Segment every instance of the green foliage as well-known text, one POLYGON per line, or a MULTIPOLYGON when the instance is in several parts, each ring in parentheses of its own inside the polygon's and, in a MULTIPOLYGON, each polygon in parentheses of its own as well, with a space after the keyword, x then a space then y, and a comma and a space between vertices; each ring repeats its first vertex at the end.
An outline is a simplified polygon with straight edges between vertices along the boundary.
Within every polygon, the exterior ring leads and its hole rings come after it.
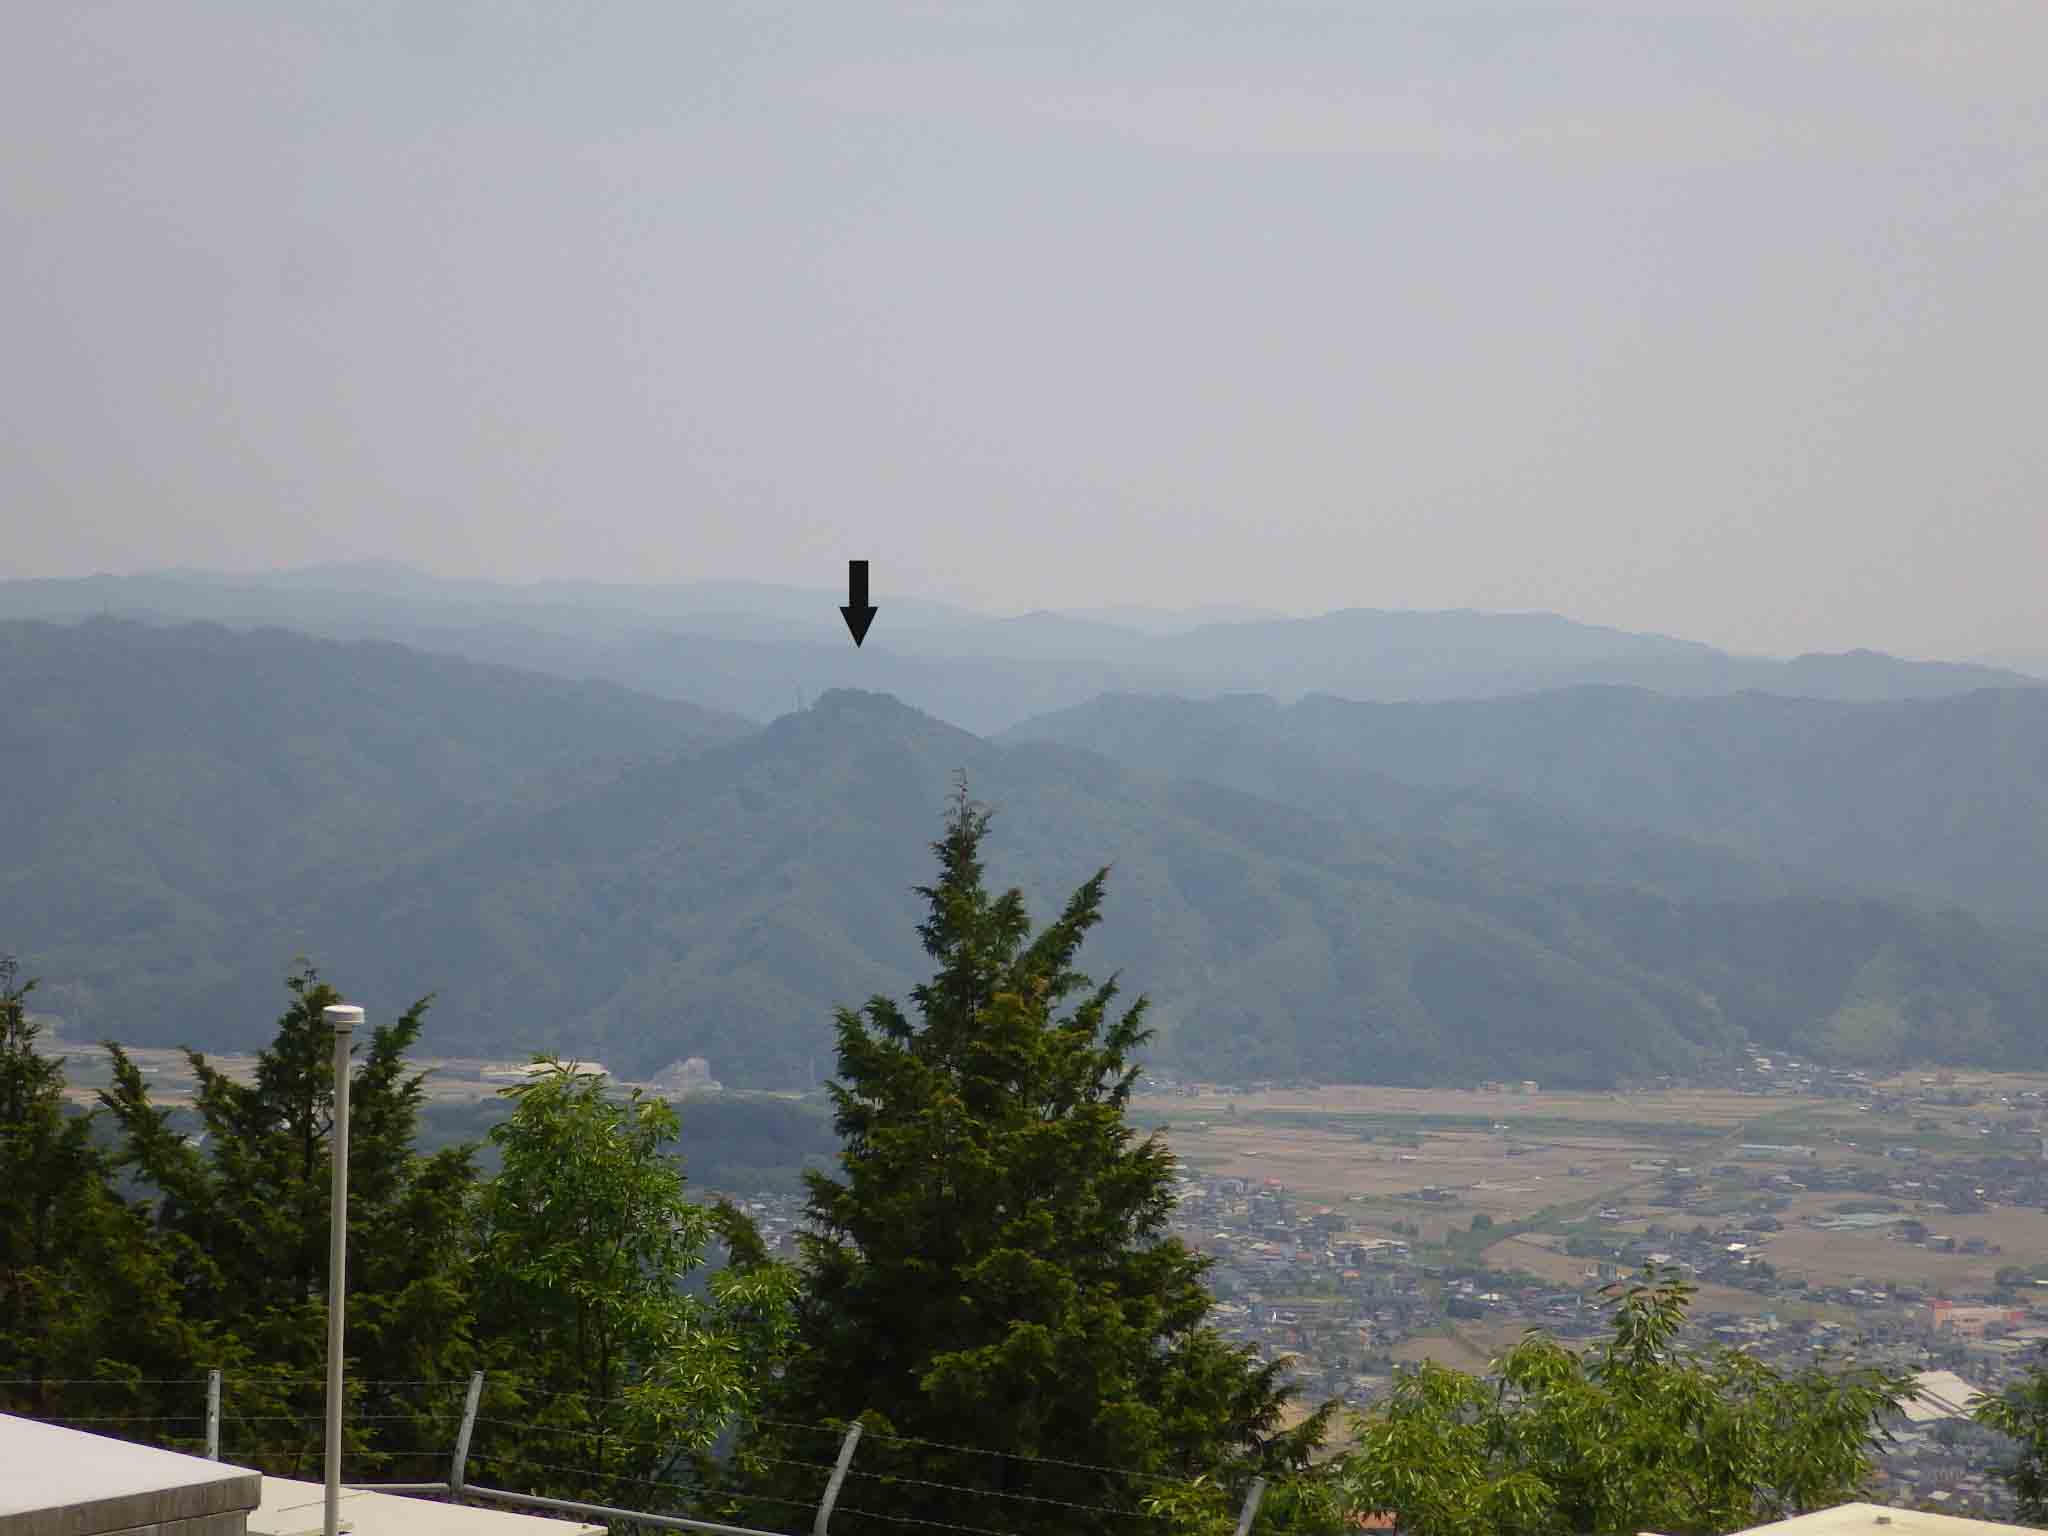
POLYGON ((1980 1400, 1971 1415, 1974 1421, 2010 1437, 2015 1443, 2015 1456, 2003 1474, 2015 1497, 2016 1514, 2023 1523, 2034 1525, 2048 1524, 2048 1366, 2037 1362, 2001 1395, 1980 1400))
MULTIPOLYGON (((314 1371, 324 1358, 325 1301, 332 1183, 333 1042, 322 1011, 341 996, 306 966, 287 979, 293 1000, 248 1084, 230 1078, 197 1052, 189 1052, 201 1135, 194 1142, 177 1128, 126 1051, 110 1041, 115 1082, 99 1094, 121 1135, 119 1161, 150 1196, 163 1244, 184 1293, 187 1314, 241 1340, 260 1359, 314 1371)), ((361 1375, 394 1381, 461 1373, 472 1358, 461 1224, 474 1173, 470 1149, 457 1146, 423 1158, 412 1150, 424 1075, 406 1072, 405 1055, 418 1038, 427 1004, 424 999, 397 1020, 376 1027, 351 1078, 348 1283, 351 1350, 361 1375)))
POLYGON ((591 1477, 572 1481, 585 1494, 603 1486, 603 1476, 666 1476, 693 1452, 702 1452, 746 1406, 789 1336, 796 1281, 793 1269, 770 1261, 744 1217, 729 1205, 714 1212, 685 1198, 683 1171, 667 1149, 679 1132, 673 1107, 636 1090, 623 1101, 610 1093, 604 1077, 542 1055, 537 1073, 507 1090, 514 1112, 490 1132, 503 1164, 483 1189, 476 1210, 480 1308, 496 1340, 494 1372, 515 1378, 535 1426, 518 1451, 537 1463, 589 1468, 591 1477), (682 1289, 714 1236, 724 1238, 736 1261, 712 1276, 708 1300, 682 1289))
MULTIPOLYGON (((322 1012, 341 995, 306 965, 287 978, 292 999, 248 1084, 231 1078, 197 1052, 189 1052, 200 1134, 189 1138, 122 1046, 109 1042, 115 1079, 98 1095, 118 1131, 118 1164, 141 1195, 131 1214, 146 1225, 149 1246, 175 1286, 180 1318, 212 1342, 212 1363, 232 1371, 239 1399, 231 1425, 256 1426, 318 1411, 318 1399, 305 1385, 324 1369, 335 1093, 331 1034, 322 1012)), ((350 1374, 362 1382, 388 1383, 460 1376, 476 1363, 475 1301, 464 1236, 475 1172, 471 1148, 456 1145, 424 1157, 414 1149, 425 1075, 407 1070, 406 1055, 418 1039, 428 1001, 422 1001, 351 1048, 361 1059, 351 1072, 347 1298, 350 1374)), ((388 1426, 375 1438, 378 1449, 391 1454, 440 1446, 445 1437, 433 1425, 380 1417, 402 1405, 389 1386, 356 1389, 355 1411, 388 1426)), ((309 1448, 283 1429, 235 1442, 236 1453, 274 1466, 299 1465, 309 1448)), ((355 1449, 369 1451, 370 1439, 356 1435, 355 1449)))
MULTIPOLYGON (((423 1453, 443 1458, 464 1374, 488 1367, 487 1413, 519 1417, 532 1428, 500 1439, 504 1454, 586 1469, 552 1491, 615 1494, 609 1475, 673 1471, 744 1410, 786 1346, 794 1318, 795 1270, 771 1260, 742 1212, 685 1201, 672 1107, 637 1095, 623 1102, 557 1062, 509 1093, 511 1112, 491 1132, 503 1169, 480 1185, 470 1144, 418 1150, 424 1075, 407 1067, 426 1001, 354 1045, 350 1106, 347 1455, 365 1473, 423 1453), (696 1297, 682 1289, 714 1235, 731 1255, 696 1297)), ((191 1415, 191 1380, 217 1365, 229 1380, 223 1450, 278 1474, 318 1471, 334 1106, 332 1039, 322 1011, 340 996, 306 966, 288 978, 292 1001, 246 1083, 193 1052, 195 1136, 180 1112, 156 1101, 129 1053, 112 1044, 113 1082, 98 1095, 114 1131, 107 1149, 88 1116, 65 1112, 61 1063, 39 1055, 14 962, 0 963, 0 1377, 92 1380, 94 1413, 191 1415)), ((0 1395, 4 1407, 54 1416, 78 1410, 57 1391, 26 1387, 0 1395)))
POLYGON ((19 981, 16 960, 0 955, 0 1377, 52 1375, 48 1367, 63 1313, 68 1278, 66 1258, 75 1241, 70 1217, 103 1181, 85 1120, 65 1113, 61 1064, 35 1051, 36 1028, 25 1007, 35 981, 19 981))
POLYGON ((1788 1377, 1738 1351, 1690 1354, 1675 1343, 1694 1289, 1670 1271, 1650 1270, 1634 1284, 1607 1288, 1617 1303, 1613 1337, 1584 1357, 1533 1330, 1483 1379, 1428 1363, 1400 1377, 1389 1404, 1356 1422, 1355 1445, 1330 1467, 1325 1495, 1347 1510, 1395 1509, 1415 1536, 1620 1536, 1643 1530, 1699 1536, 1760 1524, 1854 1498, 1868 1473, 1885 1422, 1911 1381, 1877 1372, 1832 1378, 1816 1368, 1788 1377))
MULTIPOLYGON (((920 1480, 890 1487, 892 1514, 1007 1529, 1042 1529, 1045 1504, 1000 1507, 953 1488, 990 1486, 1099 1511, 1063 1510, 1065 1530, 1121 1529, 1136 1508, 1130 1481, 1089 1470, 1093 1464, 1193 1479, 1227 1466, 1226 1484, 1300 1464, 1323 1435, 1328 1409, 1294 1433, 1281 1433, 1280 1363, 1260 1365, 1206 1328, 1205 1262, 1164 1233, 1171 1199, 1170 1155, 1156 1137, 1141 1139, 1123 1119, 1145 1033, 1143 999, 1118 1011, 1115 980, 1097 985, 1074 967, 1081 943, 1099 921, 1106 870, 1075 891, 1056 921, 1033 937, 1020 891, 988 892, 980 853, 990 818, 961 789, 938 844, 939 879, 919 890, 928 910, 919 932, 936 973, 911 991, 916 1021, 886 996, 838 1013, 838 1081, 832 1086, 846 1177, 810 1174, 809 1273, 791 1362, 769 1398, 783 1418, 861 1420, 875 1432, 860 1454, 867 1472, 920 1480), (951 1445, 1088 1465, 1021 1467, 1005 1457, 961 1455, 951 1445)), ((782 1442, 771 1426, 754 1437, 751 1454, 774 1455, 782 1442)))
MULTIPOLYGON (((178 1282, 142 1215, 124 1204, 114 1191, 106 1158, 94 1142, 90 1117, 66 1109, 62 1062, 42 1055, 35 1045, 40 1030, 25 1008, 34 981, 20 981, 14 959, 0 956, 0 1378, 35 1380, 100 1377, 112 1373, 133 1383, 96 1402, 100 1412, 145 1413, 164 1410, 157 1384, 166 1378, 188 1373, 213 1350, 207 1328, 184 1315, 178 1282)), ((0 1404, 15 1411, 46 1414, 62 1410, 63 1402, 32 1387, 0 1388, 0 1404)))

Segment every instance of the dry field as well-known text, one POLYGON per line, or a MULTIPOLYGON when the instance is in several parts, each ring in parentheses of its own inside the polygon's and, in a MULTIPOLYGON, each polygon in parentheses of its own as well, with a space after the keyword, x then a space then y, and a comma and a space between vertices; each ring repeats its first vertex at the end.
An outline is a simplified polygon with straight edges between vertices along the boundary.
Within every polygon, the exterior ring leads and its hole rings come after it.
POLYGON ((1532 1233, 1506 1238, 1485 1250, 1484 1257, 1488 1264, 1500 1270, 1526 1272, 1548 1282, 1582 1289, 1593 1283, 1587 1276, 1591 1261, 1566 1255, 1556 1240, 1545 1235, 1532 1233))
POLYGON ((1756 1116, 1759 1105, 1773 1108, 1826 1103, 1816 1099, 1763 1099, 1712 1089, 1623 1094, 1601 1091, 1540 1092, 1529 1097, 1464 1089, 1399 1088, 1370 1085, 1333 1085, 1305 1091, 1279 1090, 1231 1095, 1205 1090, 1198 1096, 1139 1096, 1133 1104, 1177 1115, 1197 1111, 1202 1119, 1222 1116, 1234 1102, 1242 1114, 1270 1110, 1407 1115, 1462 1115, 1535 1122, 1560 1119, 1673 1120, 1710 1127, 1732 1127, 1756 1116))
MULTIPOLYGON (((1530 1098, 1462 1090, 1331 1087, 1305 1092, 1142 1098, 1133 1105, 1140 1114, 1169 1122, 1168 1143, 1188 1165, 1205 1173, 1278 1180, 1305 1201, 1347 1211, 1353 1233, 1384 1236, 1398 1222, 1416 1222, 1427 1241, 1483 1212, 1497 1221, 1525 1220, 1548 1208, 1573 1218, 1605 1206, 1622 1211, 1619 1229, 1641 1231, 1653 1223, 1689 1226, 1699 1218, 1644 1203, 1662 1181, 1659 1172, 1629 1166, 1660 1158, 1698 1167, 1725 1161, 1737 1142, 1749 1140, 1814 1146, 1820 1164, 1880 1167, 1896 1178, 1925 1178, 1945 1157, 1978 1144, 1982 1126, 2029 1111, 2016 1101, 2019 1090, 2048 1091, 2048 1078, 2037 1074, 1908 1074, 1880 1086, 1911 1097, 1924 1087, 1974 1089, 1987 1099, 1974 1107, 1920 1102, 1892 1115, 1861 1111, 1853 1101, 1743 1095, 1717 1089, 1634 1094, 1540 1092, 1530 1098), (1917 1165, 1885 1160, 1883 1144, 1927 1135, 1951 1139, 1917 1165), (1432 1127, 1429 1117, 1460 1117, 1487 1127, 1432 1127), (1402 1199, 1428 1187, 1448 1195, 1441 1203, 1402 1199), (1689 1140, 1655 1132, 1690 1126, 1703 1134, 1689 1140), (1394 1134, 1404 1131, 1420 1145, 1399 1145, 1394 1134)), ((1984 1238, 2003 1252, 1972 1255, 1928 1251, 1881 1232, 1828 1232, 1805 1225, 1857 1196, 1844 1190, 1802 1195, 1780 1218, 1786 1226, 1762 1246, 1772 1265, 1817 1285, 1907 1284, 1959 1294, 1986 1290, 1999 1267, 2048 1259, 2048 1212, 2007 1208, 1956 1216, 1933 1204, 1914 1212, 1936 1234, 1984 1238)), ((1489 1249, 1493 1261, 1563 1283, 1584 1284, 1585 1261, 1571 1259, 1531 1235, 1489 1249)), ((1733 1290, 1721 1301, 1732 1310, 1756 1310, 1759 1298, 1733 1290)), ((1756 1165, 1797 1172, 1802 1163, 1756 1165)))
MULTIPOLYGON (((1931 1207, 1917 1212, 1931 1231, 1961 1239, 1978 1236, 2004 1250, 1999 1254, 1946 1253, 1916 1246, 1883 1231, 1825 1231, 1806 1225, 1805 1217, 1832 1215, 1833 1207, 1853 1197, 1832 1191, 1803 1196, 1779 1216, 1785 1229, 1759 1240, 1763 1256, 1780 1271, 1801 1276, 1816 1285, 1856 1285, 1868 1282, 1882 1289, 1905 1283, 1935 1292, 1971 1293, 1988 1290, 1999 1267, 2036 1262, 2048 1254, 2048 1212, 2006 1208, 1959 1216, 1931 1207)), ((1564 1256, 1557 1240, 1539 1232, 1504 1239, 1487 1250, 1488 1260, 1502 1268, 1518 1268, 1546 1279, 1573 1280, 1584 1273, 1588 1261, 1564 1256)), ((1629 1217, 1615 1226, 1620 1230, 1642 1231, 1651 1221, 1688 1226, 1696 1219, 1667 1209, 1627 1208, 1629 1217)))
MULTIPOLYGON (((1904 1283, 1935 1293, 1971 1294, 1989 1291, 1998 1268, 2035 1263, 2048 1256, 2048 1213, 2031 1209, 2000 1208, 1970 1215, 1956 1215, 1931 1205, 1916 1212, 1931 1232, 1956 1238, 1983 1237, 1988 1245, 1985 1253, 1942 1252, 1914 1245, 1883 1231, 1827 1231, 1806 1225, 1805 1216, 1832 1214, 1832 1208, 1850 1197, 1839 1191, 1803 1197, 1779 1216, 1785 1229, 1752 1242, 1776 1269, 1818 1285, 1870 1285, 1887 1290, 1904 1283)), ((1553 1251, 1543 1234, 1525 1234, 1499 1242, 1487 1251, 1489 1260, 1504 1268, 1521 1268, 1544 1278, 1564 1280, 1586 1269, 1586 1263, 1553 1251)), ((1672 1211, 1631 1207, 1617 1230, 1640 1232, 1653 1221, 1689 1227, 1696 1218, 1672 1211)))
POLYGON ((1142 1098, 1133 1102, 1136 1112, 1169 1121, 1168 1144, 1187 1164, 1208 1174, 1277 1180, 1309 1201, 1351 1209, 1358 1232, 1384 1231, 1396 1220, 1418 1221, 1429 1238, 1482 1212, 1498 1221, 1524 1219, 1549 1206, 1589 1206, 1659 1177, 1630 1165, 1661 1156, 1683 1162, 1715 1155, 1763 1105, 1776 1109, 1808 1106, 1819 1101, 1772 1100, 1703 1091, 1650 1094, 1541 1094, 1528 1098, 1464 1091, 1332 1086, 1310 1092, 1142 1098), (1473 1128, 1420 1128, 1420 1146, 1399 1145, 1388 1133, 1437 1115, 1478 1120, 1473 1128), (1643 1125, 1698 1126, 1703 1136, 1685 1141, 1641 1134, 1643 1125), (1438 1203, 1401 1199, 1431 1187, 1451 1197, 1438 1203), (1358 1117, 1356 1130, 1330 1117, 1358 1117))
MULTIPOLYGON (((2037 1263, 2048 1256, 2048 1213, 2033 1209, 2001 1208, 1968 1215, 1951 1214, 1935 1206, 1918 1212, 1930 1231, 1960 1239, 1976 1236, 2002 1248, 2002 1254, 1943 1253, 1916 1246, 1878 1231, 1860 1232, 1821 1231, 1788 1223, 1786 1230, 1774 1235, 1766 1250, 1769 1261, 1783 1271, 1803 1275, 1815 1283, 1852 1284, 1867 1280, 1885 1286, 1903 1283, 1938 1292, 1970 1293, 1988 1291, 1999 1267, 2037 1263)), ((1839 1197, 1801 1203, 1807 1208, 1825 1208, 1839 1197)))

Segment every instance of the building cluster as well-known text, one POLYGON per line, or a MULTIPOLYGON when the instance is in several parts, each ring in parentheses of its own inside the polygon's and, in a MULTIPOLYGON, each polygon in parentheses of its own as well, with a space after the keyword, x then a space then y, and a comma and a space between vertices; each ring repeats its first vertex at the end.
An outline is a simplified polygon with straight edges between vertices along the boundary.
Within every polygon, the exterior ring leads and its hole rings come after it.
MULTIPOLYGON (((1207 1282, 1219 1301, 1212 1321, 1226 1337, 1270 1359, 1286 1356, 1304 1398, 1369 1407, 1389 1391, 1402 1345, 1485 1321, 1540 1328, 1569 1343, 1588 1344, 1610 1331, 1598 1288, 1654 1264, 1671 1266, 1698 1282, 1744 1286, 1760 1298, 1754 1311, 1697 1310, 1689 1324, 1692 1342, 1738 1348, 1788 1372, 1819 1362, 1854 1363, 1914 1373, 1936 1385, 1900 1419, 1882 1462, 1882 1492, 1903 1502, 1997 1514, 2009 1510, 2008 1494, 1995 1469, 2011 1448, 1965 1416, 1977 1393, 1999 1390, 2036 1362, 2048 1340, 2048 1286, 1977 1297, 1933 1295, 1915 1286, 1874 1281, 1818 1287, 1774 1271, 1763 1256, 1780 1224, 1770 1205, 1783 1191, 1779 1176, 1746 1161, 1704 1170, 1726 1187, 1736 1175, 1750 1182, 1737 1208, 1718 1218, 1573 1239, 1568 1250, 1582 1261, 1578 1284, 1559 1284, 1470 1265, 1436 1262, 1408 1238, 1361 1234, 1347 1210, 1304 1199, 1277 1179, 1180 1174, 1172 1223, 1174 1235, 1213 1261, 1207 1282), (1854 1324, 1792 1316, 1779 1307, 1819 1301, 1854 1311, 1854 1324)), ((763 1192, 740 1200, 772 1250, 793 1256, 804 1218, 801 1196, 763 1192)), ((1844 1168, 1803 1167, 1801 1184, 1832 1189, 1844 1168)), ((1673 1163, 1667 1170, 1675 1187, 1687 1190, 1694 1171, 1673 1163)), ((1773 1147, 1773 1156, 1805 1163, 1797 1147, 1773 1147)))
MULTIPOLYGON (((1738 1348, 1782 1370, 1851 1363, 1911 1374, 1928 1388, 1899 1418, 1882 1459, 1881 1494, 1891 1502, 1997 1515, 2011 1508, 1998 1468, 2012 1448, 1966 1416, 1979 1393, 1998 1393, 2042 1361, 2048 1346, 2048 1271, 2003 1264, 1989 1294, 1932 1283, 1924 1257, 1886 1274, 1821 1283, 1774 1265, 1771 1253, 1789 1226, 1882 1233, 1884 1241, 1930 1254, 1999 1255, 1996 1240, 1948 1231, 1950 1216, 2009 1207, 2048 1208, 2048 1169, 2039 1132, 2040 1093, 1981 1093, 1933 1074, 1904 1091, 1878 1092, 1863 1075, 1757 1054, 1736 1073, 1743 1091, 1843 1097, 1870 1116, 1846 1131, 1744 1143, 1699 1160, 1646 1155, 1629 1169, 1644 1181, 1627 1197, 1634 1209, 1606 1208, 1544 1238, 1577 1272, 1562 1283, 1448 1260, 1454 1246, 1424 1247, 1418 1221, 1367 1221, 1357 1205, 1318 1203, 1276 1179, 1178 1171, 1172 1233, 1209 1258, 1217 1328, 1268 1360, 1286 1356, 1304 1398, 1370 1407, 1392 1388, 1398 1359, 1413 1359, 1429 1341, 1479 1324, 1492 1339, 1535 1326, 1568 1343, 1592 1343, 1612 1327, 1599 1288, 1654 1266, 1672 1266, 1694 1282, 1749 1291, 1755 1303, 1741 1310, 1696 1310, 1689 1323, 1693 1342, 1738 1348)), ((762 1195, 742 1201, 775 1251, 793 1254, 802 1220, 802 1197, 762 1195)), ((1464 1198, 1456 1187, 1412 1191, 1416 1218, 1464 1198)), ((1156 1076, 1143 1085, 1153 1093, 1197 1090, 1156 1076)), ((1509 1096, 1538 1091, 1535 1083, 1485 1085, 1509 1096)))
POLYGON ((1270 1359, 1286 1353, 1305 1395, 1368 1407, 1392 1386, 1394 1352, 1410 1340, 1454 1331, 1468 1319, 1537 1327, 1568 1343, 1589 1344, 1611 1328, 1598 1288, 1654 1264, 1672 1266, 1696 1281, 1743 1285, 1761 1294, 1756 1311, 1697 1310, 1690 1321, 1691 1342, 1737 1348, 1788 1372, 1821 1362, 1878 1366, 1936 1384, 1901 1417, 1882 1461, 1882 1491, 1906 1503, 1993 1513, 2009 1510, 2009 1494, 1996 1469, 2012 1448, 1966 1417, 1979 1392, 1997 1392, 2038 1361, 2048 1341, 2048 1288, 2029 1286, 2016 1298, 1931 1296, 1917 1287, 1866 1282, 1820 1288, 1777 1274, 1760 1258, 1774 1223, 1708 1226, 1621 1234, 1584 1257, 1579 1285, 1561 1285, 1474 1266, 1424 1262, 1408 1241, 1358 1237, 1342 1212, 1299 1200, 1276 1179, 1184 1178, 1174 1226, 1184 1241, 1213 1257, 1218 1327, 1270 1359), (1855 1311, 1854 1324, 1784 1315, 1770 1300, 1826 1302, 1855 1311))

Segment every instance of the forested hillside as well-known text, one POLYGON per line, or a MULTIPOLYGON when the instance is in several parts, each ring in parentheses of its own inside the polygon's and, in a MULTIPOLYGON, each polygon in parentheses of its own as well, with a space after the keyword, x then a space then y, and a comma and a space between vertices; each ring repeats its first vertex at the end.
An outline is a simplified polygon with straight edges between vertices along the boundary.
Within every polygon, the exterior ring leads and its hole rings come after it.
POLYGON ((988 845, 994 871, 1044 906, 1108 860, 1125 914, 1097 960, 1157 999, 1158 1058, 1218 1077, 1297 1076, 1429 1083, 1510 1074, 1583 1084, 1685 1069, 1747 1037, 1865 1060, 2040 1061, 2048 955, 2033 936, 1807 882, 1757 860, 1662 834, 1635 833, 1499 792, 1423 790, 1323 766, 1290 805, 1227 787, 1150 777, 1089 751, 1043 742, 995 745, 879 695, 839 691, 750 735, 718 717, 609 689, 491 671, 389 647, 106 625, 7 627, 5 687, 17 710, 7 753, 25 793, 10 799, 0 925, 70 1035, 228 1047, 297 954, 348 977, 372 1009, 395 1010, 432 988, 441 1050, 515 1056, 543 1047, 596 1055, 627 1074, 701 1054, 734 1086, 807 1087, 828 1072, 831 1007, 911 984, 922 961, 912 933, 925 832, 959 774, 998 812, 988 845))
POLYGON ((91 1028, 144 1038, 217 1036, 212 1015, 249 1016, 269 992, 259 973, 320 950, 322 934, 302 917, 325 890, 358 884, 465 834, 493 814, 535 810, 607 781, 630 765, 687 753, 752 729, 731 716, 602 684, 565 682, 377 643, 339 644, 278 630, 244 634, 204 625, 164 629, 112 620, 80 624, 0 623, 0 695, 7 707, 0 739, 0 931, 49 978, 40 1000, 91 1028))
POLYGON ((1262 696, 1212 700, 1118 696, 1026 723, 1005 740, 1053 741, 1102 753, 1146 774, 1196 777, 1325 811, 1374 811, 1387 776, 1412 785, 1503 792, 1565 812, 1656 831, 1783 863, 1811 878, 1917 896, 2048 930, 2048 689, 1986 689, 1946 698, 1861 704, 1750 693, 1695 699, 1604 686, 1488 701, 1370 704, 1317 696, 1287 707, 1262 696))

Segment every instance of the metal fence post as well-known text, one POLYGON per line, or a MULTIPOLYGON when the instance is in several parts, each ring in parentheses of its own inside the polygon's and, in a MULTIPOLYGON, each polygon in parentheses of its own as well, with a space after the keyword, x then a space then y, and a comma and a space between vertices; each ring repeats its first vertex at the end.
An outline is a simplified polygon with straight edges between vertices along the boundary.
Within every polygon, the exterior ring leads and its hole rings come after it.
POLYGON ((217 1368, 208 1371, 205 1422, 205 1458, 217 1462, 220 1458, 220 1423, 222 1372, 217 1368))
POLYGON ((448 1483, 450 1502, 459 1502, 465 1479, 466 1466, 484 1375, 481 1371, 473 1373, 468 1386, 464 1409, 451 1462, 448 1483))
POLYGON ((827 1536, 829 1521, 861 1433, 861 1425, 856 1422, 850 1426, 840 1448, 836 1463, 824 1492, 813 1526, 813 1536, 827 1536))
POLYGON ((1251 1481, 1236 1526, 1235 1536, 1249 1536, 1265 1487, 1265 1478, 1255 1476, 1251 1481))

